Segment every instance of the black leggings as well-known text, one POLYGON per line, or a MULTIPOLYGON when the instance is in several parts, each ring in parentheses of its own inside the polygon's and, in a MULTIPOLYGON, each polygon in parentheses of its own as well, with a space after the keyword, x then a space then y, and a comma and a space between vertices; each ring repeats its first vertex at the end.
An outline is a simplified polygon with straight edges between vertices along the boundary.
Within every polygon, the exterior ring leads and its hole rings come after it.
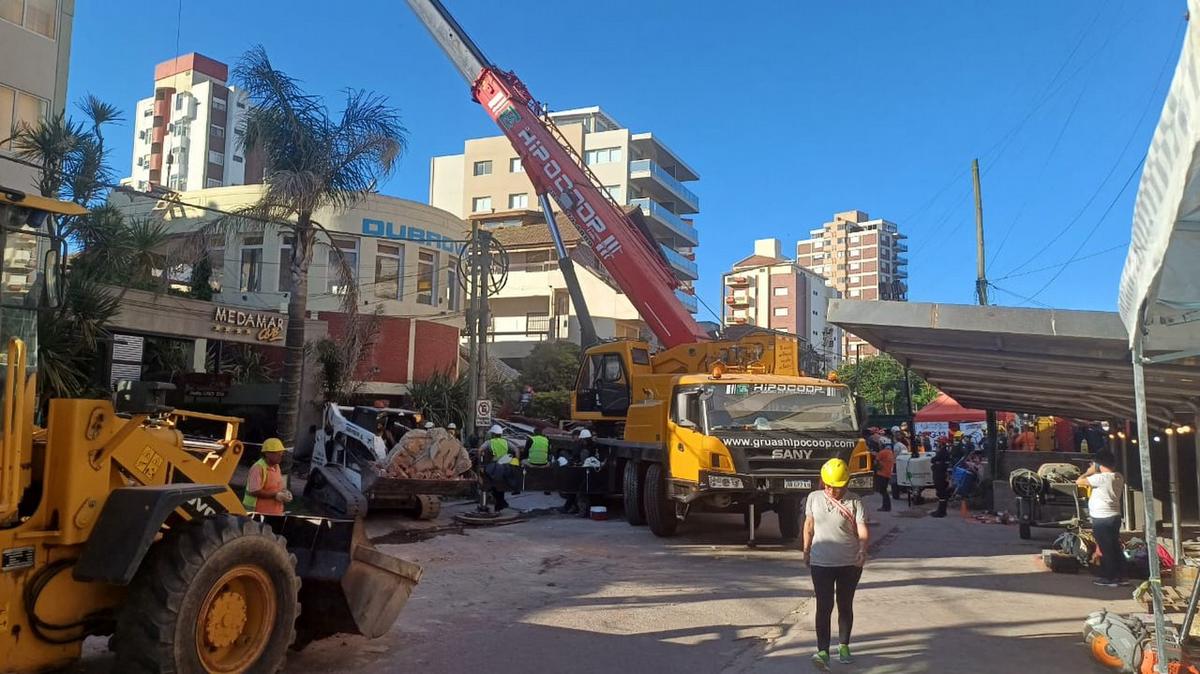
POLYGON ((836 597, 836 604, 838 611, 839 643, 849 645, 853 623, 853 598, 862 573, 862 567, 856 566, 822 567, 824 566, 810 566, 812 580, 816 597, 816 609, 815 624, 819 651, 829 651, 831 636, 831 619, 836 597))

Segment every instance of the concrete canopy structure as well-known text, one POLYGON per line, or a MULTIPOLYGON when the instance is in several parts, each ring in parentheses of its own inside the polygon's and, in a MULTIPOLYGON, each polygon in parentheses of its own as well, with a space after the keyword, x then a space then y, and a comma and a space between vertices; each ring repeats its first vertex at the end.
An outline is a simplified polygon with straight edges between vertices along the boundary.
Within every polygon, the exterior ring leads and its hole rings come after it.
MULTIPOLYGON (((906 365, 966 407, 1043 414, 1090 419, 1135 417, 1133 377, 1126 331, 1117 313, 938 304, 877 302, 831 299, 828 321, 859 336, 906 365)), ((1147 401, 1151 422, 1156 425, 1192 418, 1192 405, 1200 396, 1200 357, 1145 366, 1147 401)))

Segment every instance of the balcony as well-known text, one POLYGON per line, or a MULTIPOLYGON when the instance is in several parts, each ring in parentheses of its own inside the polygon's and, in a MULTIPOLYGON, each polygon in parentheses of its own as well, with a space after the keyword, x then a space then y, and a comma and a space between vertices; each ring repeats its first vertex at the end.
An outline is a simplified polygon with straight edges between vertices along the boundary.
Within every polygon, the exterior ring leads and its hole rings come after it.
POLYGON ((902 241, 898 241, 895 245, 896 251, 901 253, 910 251, 908 245, 902 241))
POLYGON ((698 312, 698 302, 696 297, 681 290, 676 290, 675 294, 677 298, 689 312, 694 314, 698 312))
POLYGON ((698 213, 700 204, 698 196, 690 190, 681 182, 657 164, 648 159, 631 161, 629 165, 631 181, 635 181, 641 190, 660 201, 674 201, 680 206, 674 210, 685 214, 698 213))
POLYGON ((730 276, 725 279, 728 286, 741 287, 748 286, 749 282, 748 277, 740 275, 735 276, 730 276))
POLYGON ((661 204, 649 198, 630 199, 630 205, 638 206, 649 222, 661 226, 673 237, 680 237, 693 246, 699 245, 698 230, 661 204))
POLYGON ((907 266, 908 262, 907 257, 898 255, 895 261, 897 267, 903 266, 907 266))
POLYGON ((694 280, 698 279, 698 265, 693 261, 688 259, 679 253, 664 245, 659 244, 664 256, 672 267, 683 280, 694 280))
POLYGON ((732 307, 745 307, 749 305, 750 299, 745 293, 737 293, 726 296, 725 300, 726 304, 732 307))
POLYGON ((489 336, 495 341, 545 341, 557 338, 559 327, 555 318, 548 316, 493 316, 489 328, 489 336))

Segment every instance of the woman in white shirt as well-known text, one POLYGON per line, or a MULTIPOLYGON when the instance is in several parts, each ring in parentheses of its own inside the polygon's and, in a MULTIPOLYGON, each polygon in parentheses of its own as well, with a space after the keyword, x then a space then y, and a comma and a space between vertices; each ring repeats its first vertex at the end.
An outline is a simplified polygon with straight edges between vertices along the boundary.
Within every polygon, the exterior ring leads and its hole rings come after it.
POLYGON ((1120 541, 1121 507, 1125 485, 1123 476, 1115 470, 1115 458, 1111 451, 1102 450, 1094 453, 1093 464, 1077 481, 1078 486, 1091 488, 1088 509, 1092 524, 1093 535, 1101 552, 1100 574, 1094 584, 1107 587, 1116 587, 1126 585, 1123 576, 1124 557, 1120 541))

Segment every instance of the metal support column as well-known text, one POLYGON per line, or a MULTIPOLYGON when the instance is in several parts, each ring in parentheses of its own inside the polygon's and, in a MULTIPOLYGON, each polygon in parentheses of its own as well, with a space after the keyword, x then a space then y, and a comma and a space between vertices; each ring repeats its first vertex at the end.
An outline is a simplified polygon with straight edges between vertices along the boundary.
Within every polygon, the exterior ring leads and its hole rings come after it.
POLYGON ((1182 559, 1182 519, 1180 497, 1177 434, 1173 428, 1168 427, 1164 431, 1167 437, 1169 472, 1169 495, 1172 520, 1172 552, 1174 559, 1178 560, 1182 559))
MULTIPOLYGON (((1142 334, 1134 334, 1132 358, 1137 419, 1138 448, 1142 489, 1144 500, 1145 537, 1149 551, 1149 576, 1155 631, 1155 647, 1158 654, 1166 654, 1165 625, 1160 566, 1157 550, 1157 533, 1155 529, 1155 512, 1153 480, 1150 451, 1151 441, 1148 426, 1143 358, 1142 334)), ((1167 659, 1163 656, 1156 664, 1155 669, 1161 674, 1167 674, 1167 659)))

